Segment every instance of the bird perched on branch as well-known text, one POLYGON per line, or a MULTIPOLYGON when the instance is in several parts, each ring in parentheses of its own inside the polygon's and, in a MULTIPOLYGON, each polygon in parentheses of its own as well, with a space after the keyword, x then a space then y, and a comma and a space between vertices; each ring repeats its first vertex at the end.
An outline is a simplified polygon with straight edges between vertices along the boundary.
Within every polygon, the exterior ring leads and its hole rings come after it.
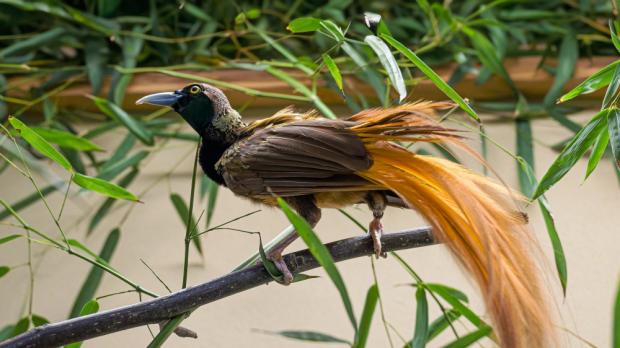
MULTIPOLYGON (((176 91, 145 96, 136 102, 170 106, 185 119, 202 138, 199 161, 206 175, 220 185, 226 186, 237 195, 268 205, 277 205, 274 195, 282 197, 313 227, 320 221, 322 208, 339 208, 366 202, 373 215, 368 230, 373 239, 375 255, 381 256, 382 217, 387 206, 407 207, 416 210, 431 224, 436 238, 447 246, 478 284, 493 322, 498 341, 502 347, 549 347, 551 323, 537 270, 529 252, 532 240, 528 233, 525 214, 520 213, 515 203, 517 195, 505 187, 458 164, 443 159, 415 154, 396 142, 431 142, 443 145, 451 144, 477 155, 461 142, 459 133, 438 123, 435 117, 436 111, 452 107, 449 103, 416 102, 389 108, 365 110, 343 120, 331 120, 320 117, 316 112, 297 113, 287 108, 268 118, 245 124, 238 112, 233 109, 222 91, 208 84, 191 84, 176 91)), ((285 282, 290 283, 294 278, 282 259, 282 252, 298 235, 293 234, 274 247, 268 255, 284 275, 285 282)))

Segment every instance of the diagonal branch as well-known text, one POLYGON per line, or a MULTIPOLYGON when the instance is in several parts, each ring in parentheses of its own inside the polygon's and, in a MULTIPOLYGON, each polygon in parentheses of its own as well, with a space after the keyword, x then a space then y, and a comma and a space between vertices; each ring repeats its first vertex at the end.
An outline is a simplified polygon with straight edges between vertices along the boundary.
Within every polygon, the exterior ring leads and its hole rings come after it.
MULTIPOLYGON (((151 300, 60 322, 37 327, 25 333, 0 343, 0 348, 15 347, 56 347, 140 326, 159 323, 209 303, 226 297, 273 281, 261 264, 231 273, 208 282, 184 289, 174 293, 151 300)), ((383 250, 390 251, 420 247, 435 244, 429 227, 421 228, 386 234, 382 238, 383 250)), ((373 254, 373 244, 370 236, 360 236, 329 243, 326 246, 336 262, 373 254)), ((319 267, 318 262, 310 255, 310 251, 306 249, 284 256, 286 263, 293 272, 302 272, 319 267)))

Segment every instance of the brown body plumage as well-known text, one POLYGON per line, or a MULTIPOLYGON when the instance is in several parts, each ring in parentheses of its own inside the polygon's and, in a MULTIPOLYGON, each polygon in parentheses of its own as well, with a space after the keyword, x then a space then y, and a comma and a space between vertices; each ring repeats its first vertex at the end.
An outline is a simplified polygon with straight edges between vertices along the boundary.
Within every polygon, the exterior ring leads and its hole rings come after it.
MULTIPOLYGON (((529 250, 533 241, 526 227, 526 222, 515 203, 516 194, 505 187, 450 161, 412 153, 394 142, 431 142, 455 145, 476 156, 474 152, 462 143, 458 132, 436 122, 435 111, 452 106, 447 103, 422 102, 406 104, 392 108, 366 110, 343 120, 323 119, 313 112, 302 114, 286 109, 273 116, 247 125, 242 124, 220 91, 208 85, 199 85, 212 104, 211 121, 202 129, 196 115, 188 113, 183 103, 173 106, 203 137, 201 164, 207 174, 239 195, 265 204, 276 205, 274 196, 283 197, 313 226, 319 221, 322 208, 339 208, 366 202, 375 216, 368 229, 374 239, 376 255, 381 254, 380 236, 382 232, 380 220, 387 204, 415 209, 432 225, 435 236, 448 247, 477 283, 483 295, 500 345, 507 348, 547 347, 553 343, 546 299, 529 250)), ((281 257, 282 250, 293 241, 291 236, 269 254, 286 276, 288 271, 281 257)))

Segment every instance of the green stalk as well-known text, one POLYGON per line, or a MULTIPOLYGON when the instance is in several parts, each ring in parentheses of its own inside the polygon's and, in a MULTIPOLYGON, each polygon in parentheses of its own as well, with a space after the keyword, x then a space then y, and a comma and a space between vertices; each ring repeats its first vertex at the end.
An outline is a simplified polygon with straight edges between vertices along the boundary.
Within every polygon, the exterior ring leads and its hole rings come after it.
POLYGON ((200 145, 200 141, 197 146, 196 151, 193 168, 193 172, 191 186, 190 198, 189 207, 189 211, 187 219, 185 239, 184 240, 184 264, 183 273, 182 288, 186 288, 187 284, 188 269, 189 263, 189 249, 192 238, 192 230, 194 227, 192 223, 195 187, 198 160, 200 145))

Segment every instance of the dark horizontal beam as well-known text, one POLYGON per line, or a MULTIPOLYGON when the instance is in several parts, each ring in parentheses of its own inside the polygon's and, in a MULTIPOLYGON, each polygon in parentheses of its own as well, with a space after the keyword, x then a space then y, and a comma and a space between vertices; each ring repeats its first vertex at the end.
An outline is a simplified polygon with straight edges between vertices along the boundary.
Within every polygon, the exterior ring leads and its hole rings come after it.
MULTIPOLYGON (((148 324, 157 324, 201 306, 273 281, 262 265, 256 265, 221 277, 162 297, 77 318, 37 327, 25 333, 0 343, 0 348, 17 347, 55 347, 81 341, 148 324)), ((435 243, 429 227, 385 234, 382 238, 383 251, 392 251, 427 246, 435 243)), ((373 244, 370 236, 360 236, 330 243, 326 246, 336 262, 373 254, 373 244)), ((283 256, 292 272, 302 272, 319 267, 318 263, 307 249, 283 256)))

